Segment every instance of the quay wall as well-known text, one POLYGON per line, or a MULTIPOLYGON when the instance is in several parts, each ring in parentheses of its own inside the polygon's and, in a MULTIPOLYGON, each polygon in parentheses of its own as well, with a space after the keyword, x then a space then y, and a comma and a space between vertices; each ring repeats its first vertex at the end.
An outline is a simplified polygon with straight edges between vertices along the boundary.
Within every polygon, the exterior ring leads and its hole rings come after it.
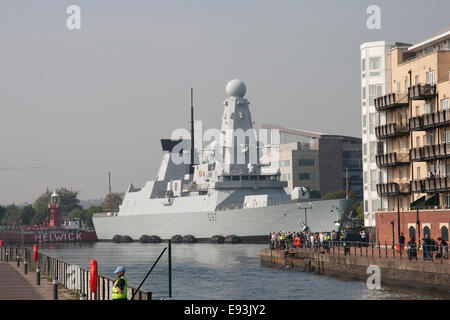
POLYGON ((403 285, 407 285, 413 287, 435 289, 450 292, 450 263, 446 262, 417 261, 413 260, 393 258, 342 255, 332 254, 326 254, 318 252, 302 250, 277 250, 263 249, 260 256, 261 266, 274 267, 290 268, 294 270, 314 272, 325 275, 359 279, 366 280, 371 275, 367 273, 367 268, 371 265, 377 265, 380 269, 382 283, 387 283, 403 285))

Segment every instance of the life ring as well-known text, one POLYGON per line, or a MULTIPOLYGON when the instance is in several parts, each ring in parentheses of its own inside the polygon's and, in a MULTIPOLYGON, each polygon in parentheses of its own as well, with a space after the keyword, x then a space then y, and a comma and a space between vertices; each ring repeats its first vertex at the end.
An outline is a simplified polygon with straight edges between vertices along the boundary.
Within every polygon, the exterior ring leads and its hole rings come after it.
POLYGON ((199 177, 201 177, 202 173, 202 171, 200 169, 198 173, 199 177))

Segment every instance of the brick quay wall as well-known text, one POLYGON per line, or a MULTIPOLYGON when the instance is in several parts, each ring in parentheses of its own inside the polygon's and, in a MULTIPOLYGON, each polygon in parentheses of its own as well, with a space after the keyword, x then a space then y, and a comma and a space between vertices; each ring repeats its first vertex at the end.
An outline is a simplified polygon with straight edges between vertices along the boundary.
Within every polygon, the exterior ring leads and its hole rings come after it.
POLYGON ((302 271, 313 272, 325 275, 360 279, 366 281, 371 274, 367 272, 367 268, 372 265, 379 266, 381 273, 381 283, 387 283, 399 285, 404 285, 418 288, 435 289, 450 293, 450 263, 437 261, 409 261, 404 255, 402 259, 398 257, 373 256, 358 256, 338 254, 328 253, 322 253, 306 249, 278 250, 262 249, 260 255, 261 266, 270 267, 292 268, 293 270, 302 271))

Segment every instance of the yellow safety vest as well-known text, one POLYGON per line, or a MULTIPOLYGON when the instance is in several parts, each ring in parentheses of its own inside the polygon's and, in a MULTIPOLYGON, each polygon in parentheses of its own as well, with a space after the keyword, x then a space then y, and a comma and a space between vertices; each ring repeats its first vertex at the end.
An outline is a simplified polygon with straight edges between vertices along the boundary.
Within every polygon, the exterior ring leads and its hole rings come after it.
POLYGON ((112 297, 114 300, 117 299, 126 299, 127 297, 127 281, 125 277, 123 276, 122 276, 116 280, 113 287, 112 292, 112 297), (121 294, 118 289, 116 287, 117 284, 120 279, 124 279, 125 283, 123 289, 121 294))

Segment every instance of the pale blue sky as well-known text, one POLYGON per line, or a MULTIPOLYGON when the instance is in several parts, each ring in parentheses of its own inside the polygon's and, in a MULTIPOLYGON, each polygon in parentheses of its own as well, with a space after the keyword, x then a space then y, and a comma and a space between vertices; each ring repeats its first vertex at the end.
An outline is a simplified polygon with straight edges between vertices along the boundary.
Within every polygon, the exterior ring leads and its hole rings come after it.
POLYGON ((152 1, 72 0, 36 1, 0 0, 0 168, 23 166, 41 166, 45 168, 16 171, 0 171, 0 203, 32 201, 49 186, 51 189, 62 186, 79 190, 81 199, 99 198, 108 193, 107 172, 112 171, 113 191, 124 192, 131 181, 138 185, 154 178, 161 159, 160 137, 169 137, 173 129, 188 126, 191 85, 195 91, 196 120, 204 120, 204 128, 219 127, 226 82, 236 77, 245 80, 255 124, 268 123, 333 134, 361 136, 359 56, 359 45, 365 41, 389 40, 416 43, 450 24, 450 1, 363 1, 244 1, 152 1), (82 29, 77 31, 66 30, 66 8, 72 4, 80 5, 82 13, 82 29), (381 30, 366 29, 367 7, 373 3, 381 7, 381 30))

